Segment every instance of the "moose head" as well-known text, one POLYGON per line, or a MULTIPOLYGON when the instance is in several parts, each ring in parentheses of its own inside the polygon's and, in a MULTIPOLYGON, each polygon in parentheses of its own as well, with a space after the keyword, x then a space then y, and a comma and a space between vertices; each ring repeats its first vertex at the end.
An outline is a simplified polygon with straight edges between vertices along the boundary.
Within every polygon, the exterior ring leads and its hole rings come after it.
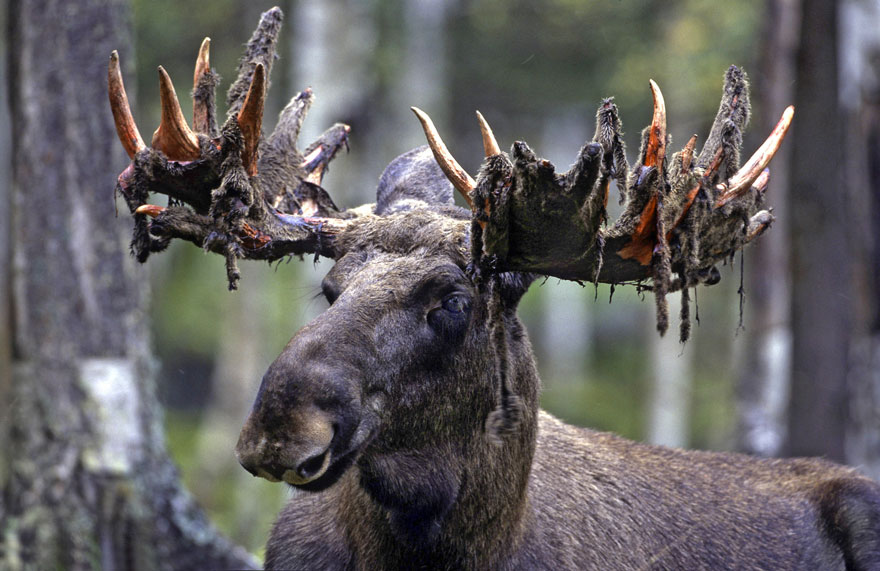
MULTIPOLYGON (((294 498, 279 520, 267 550, 267 565, 301 568, 628 568, 688 568, 738 564, 777 567, 857 561, 866 569, 880 558, 880 497, 876 485, 846 469, 814 460, 775 464, 734 455, 689 453, 650 447, 564 425, 538 409, 539 380, 526 333, 515 313, 518 300, 537 276, 613 284, 636 284, 655 293, 659 331, 669 327, 665 295, 680 291, 686 306, 689 288, 718 281, 716 265, 762 233, 773 219, 762 207, 770 162, 794 116, 790 107, 760 149, 741 166, 739 151, 749 112, 747 76, 735 66, 726 72, 720 110, 700 153, 693 136, 679 153, 669 154, 665 106, 659 86, 650 82, 655 107, 634 167, 627 165, 617 108, 610 99, 600 103, 594 140, 582 146, 571 169, 562 174, 520 141, 503 153, 483 116, 477 113, 486 157, 475 180, 453 159, 427 114, 414 108, 429 143, 392 160, 380 178, 375 204, 339 210, 321 184, 326 165, 347 142, 348 126, 335 125, 301 152, 296 145, 299 128, 314 96, 308 89, 291 99, 271 136, 261 138, 262 111, 281 15, 275 8, 263 15, 229 92, 227 121, 218 129, 213 103, 216 77, 209 67, 207 39, 199 52, 194 79, 194 131, 185 122, 168 76, 160 69, 162 121, 147 148, 130 115, 115 52, 109 70, 110 99, 119 135, 133 161, 116 182, 135 219, 132 252, 142 261, 178 237, 225 256, 229 288, 238 286, 237 258, 271 260, 313 253, 336 261, 321 285, 330 307, 295 335, 266 373, 235 450, 241 464, 253 474, 314 493, 294 498), (605 220, 611 180, 620 191, 623 214, 610 226, 605 220), (168 208, 146 203, 155 192, 169 196, 168 208), (697 534, 703 543, 695 549, 679 539, 697 534), (761 522, 754 518, 770 501, 775 507, 761 522), (454 206, 453 188, 461 194, 469 208, 454 206)), ((690 328, 684 312, 680 334, 686 339, 690 328)))

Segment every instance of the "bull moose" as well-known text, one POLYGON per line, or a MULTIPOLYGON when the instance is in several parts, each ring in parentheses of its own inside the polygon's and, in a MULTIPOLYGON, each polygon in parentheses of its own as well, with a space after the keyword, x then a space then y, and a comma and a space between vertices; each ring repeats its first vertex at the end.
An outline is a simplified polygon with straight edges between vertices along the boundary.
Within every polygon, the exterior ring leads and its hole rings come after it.
POLYGON ((271 136, 261 137, 262 110, 282 15, 277 8, 263 14, 228 94, 228 118, 219 127, 213 106, 217 77, 210 67, 207 38, 198 55, 194 80, 194 128, 187 126, 168 75, 160 68, 162 119, 148 148, 131 117, 115 51, 109 66, 110 100, 119 135, 132 161, 116 182, 134 217, 133 252, 140 262, 178 237, 225 256, 229 288, 238 286, 237 258, 272 260, 309 253, 336 261, 321 285, 330 307, 295 335, 266 373, 235 450, 241 465, 255 475, 299 489, 277 520, 266 549, 267 569, 880 569, 880 486, 851 469, 817 459, 759 459, 737 454, 677 450, 632 442, 616 436, 567 425, 538 409, 540 384, 528 338, 515 312, 520 297, 538 276, 614 284, 651 283, 661 333, 669 326, 665 296, 680 291, 686 306, 688 289, 718 280, 716 264, 761 234, 773 219, 762 207, 769 163, 793 117, 790 107, 763 146, 740 167, 739 150, 749 111, 747 76, 735 66, 727 70, 719 113, 699 154, 693 137, 680 152, 667 156, 666 110, 659 86, 650 81, 655 109, 634 167, 627 166, 616 107, 610 99, 600 103, 594 140, 583 145, 571 169, 560 175, 521 141, 502 153, 486 121, 478 114, 486 157, 475 180, 453 159, 427 115, 415 108, 429 143, 393 159, 380 177, 375 204, 340 210, 320 184, 328 163, 346 142, 349 127, 337 124, 301 152, 296 145, 299 128, 314 96, 308 89, 291 99, 271 136), (623 215, 606 225, 606 205, 612 179, 621 192, 623 215), (146 203, 151 192, 169 196, 167 208, 146 203), (461 193, 469 209, 453 205, 453 187, 461 193))

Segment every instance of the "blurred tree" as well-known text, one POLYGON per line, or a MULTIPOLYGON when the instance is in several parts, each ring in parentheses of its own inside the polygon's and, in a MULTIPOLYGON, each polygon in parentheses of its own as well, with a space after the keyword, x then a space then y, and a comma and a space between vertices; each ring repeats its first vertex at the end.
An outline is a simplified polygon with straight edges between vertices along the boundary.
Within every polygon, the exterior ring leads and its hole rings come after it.
MULTIPOLYGON (((679 337, 673 329, 662 337, 656 334, 656 324, 651 322, 649 336, 650 344, 651 395, 647 412, 648 418, 646 440, 652 443, 675 447, 687 447, 690 442, 689 434, 691 395, 693 376, 691 369, 693 348, 679 343, 679 337)), ((668 298, 670 316, 678 316, 682 308, 679 295, 673 295, 668 298)))
POLYGON ((786 453, 799 456, 822 456, 839 461, 845 461, 845 439, 848 410, 847 378, 853 326, 853 265, 850 204, 845 191, 843 116, 839 101, 838 38, 838 2, 834 0, 802 0, 800 38, 796 62, 795 102, 797 119, 792 131, 791 150, 794 162, 791 177, 791 187, 796 193, 788 203, 791 219, 790 235, 792 250, 791 266, 792 372, 786 453))
MULTIPOLYGON (((0 403, 6 402, 11 388, 12 364, 12 307, 10 302, 11 283, 8 272, 3 272, 0 278, 0 403)), ((0 89, 0 163, 4 168, 0 169, 0 204, 12 205, 11 194, 11 185, 9 169, 11 149, 11 136, 9 136, 9 123, 7 89, 0 89)), ((11 259, 11 208, 1 208, 0 213, 0 271, 10 267, 11 259)), ((0 37, 0 78, 6 79, 7 47, 6 38, 0 37)), ((6 1, 0 0, 0 29, 6 29, 6 1)), ((0 414, 0 435, 5 433, 4 427, 9 417, 5 414, 0 414)), ((4 481, 5 466, 0 465, 0 482, 4 481)), ((0 413, 4 412, 4 405, 0 404, 0 413)))
POLYGON ((130 14, 127 2, 90 0, 34 2, 11 0, 9 7, 10 91, 13 138, 12 247, 15 263, 0 273, 11 278, 14 313, 11 390, 2 403, 13 403, 2 454, 7 469, 0 484, 0 567, 7 569, 185 569, 253 566, 251 556, 219 536, 178 482, 176 470, 166 454, 144 313, 146 294, 143 272, 136 274, 124 245, 131 224, 124 217, 116 218, 110 185, 124 159, 107 105, 105 63, 111 50, 130 48, 130 14))
POLYGON ((772 167, 772 202, 787 205, 776 209, 776 227, 746 255, 750 265, 746 366, 741 373, 738 388, 740 449, 766 455, 822 455, 861 466, 867 473, 880 478, 880 346, 878 342, 877 239, 880 233, 877 217, 877 147, 877 111, 880 2, 854 0, 836 4, 798 0, 768 0, 758 87, 763 99, 760 131, 768 130, 776 118, 768 114, 796 99, 799 113, 790 144, 783 146, 772 167))
MULTIPOLYGON (((776 219, 773 229, 748 250, 746 257, 746 305, 744 362, 737 383, 737 449, 747 452, 767 456, 778 455, 784 442, 790 373, 791 345, 789 258, 789 207, 774 209, 776 219)), ((793 90, 795 58, 799 34, 799 0, 766 0, 764 9, 765 17, 761 40, 760 60, 753 77, 759 100, 754 140, 771 131, 781 111, 794 100, 793 90)), ((782 206, 788 203, 789 174, 792 144, 783 144, 772 164, 769 203, 782 206)))
POLYGON ((845 0, 841 14, 841 95, 846 131, 846 181, 853 207, 853 253, 857 261, 854 274, 856 284, 854 338, 849 379, 850 407, 847 430, 847 460, 880 480, 880 0, 845 0))
POLYGON ((242 412, 248 410, 253 400, 256 387, 268 365, 264 360, 261 348, 273 342, 267 326, 267 313, 275 308, 261 303, 267 294, 269 280, 250 280, 248 286, 232 294, 217 325, 220 332, 220 344, 210 381, 210 399, 203 408, 202 420, 196 437, 197 441, 194 457, 193 483, 199 485, 199 500, 208 510, 227 511, 231 521, 220 522, 233 540, 257 551, 263 546, 270 521, 283 504, 285 489, 262 479, 253 477, 234 460, 233 447, 237 440, 243 419, 242 412))

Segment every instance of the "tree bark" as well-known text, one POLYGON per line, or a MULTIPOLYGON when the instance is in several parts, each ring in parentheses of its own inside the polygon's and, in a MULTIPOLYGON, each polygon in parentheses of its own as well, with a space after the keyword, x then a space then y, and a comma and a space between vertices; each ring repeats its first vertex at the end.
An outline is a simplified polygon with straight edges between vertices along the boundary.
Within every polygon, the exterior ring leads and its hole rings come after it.
POLYGON ((851 370, 849 379, 850 405, 847 432, 847 461, 874 478, 880 479, 880 30, 876 27, 880 17, 880 0, 860 1, 844 1, 841 19, 842 102, 847 124, 846 161, 847 185, 853 204, 854 252, 857 257, 855 339, 851 356, 851 370))
MULTIPOLYGON (((11 301, 11 282, 8 270, 11 263, 11 208, 0 208, 0 272, 0 335, 0 435, 5 433, 4 427, 9 417, 6 403, 10 403, 9 392, 11 388, 12 355, 11 324, 12 320, 11 301)), ((11 148, 11 137, 9 133, 9 123, 7 90, 0 88, 0 166, 0 204, 11 205, 11 177, 9 171, 11 148)), ((0 0, 0 29, 6 29, 6 1, 0 0)), ((6 57, 0 57, 0 78, 5 78, 7 74, 6 57)), ((0 489, 5 478, 6 467, 0 465, 0 489)), ((0 50, 4 55, 9 48, 4 38, 0 43, 0 50)))
POLYGON ((838 100, 838 2, 826 0, 803 0, 802 5, 801 36, 797 61, 795 102, 798 117, 793 130, 792 151, 796 167, 792 171, 791 229, 792 251, 792 378, 786 453, 792 455, 816 455, 839 461, 844 460, 847 407, 847 374, 852 322, 852 254, 848 236, 850 220, 848 202, 844 191, 842 115, 838 100))
POLYGON ((170 569, 243 568, 256 564, 249 555, 220 537, 178 482, 177 471, 165 451, 145 318, 147 275, 142 267, 135 268, 125 246, 130 223, 126 217, 114 217, 113 178, 128 162, 118 142, 107 103, 105 66, 111 50, 119 49, 126 66, 134 63, 130 40, 130 12, 127 2, 89 0, 36 2, 11 0, 9 8, 10 94, 14 148, 12 202, 12 305, 14 309, 10 424, 2 453, 9 472, 0 484, 0 567, 7 569, 170 569))

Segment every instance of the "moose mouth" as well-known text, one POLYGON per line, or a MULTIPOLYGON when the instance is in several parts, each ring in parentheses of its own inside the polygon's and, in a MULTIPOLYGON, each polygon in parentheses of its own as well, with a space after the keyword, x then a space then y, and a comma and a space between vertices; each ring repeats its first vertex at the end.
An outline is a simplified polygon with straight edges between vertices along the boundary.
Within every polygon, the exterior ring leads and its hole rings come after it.
POLYGON ((324 456, 324 464, 316 476, 305 481, 297 476, 295 472, 291 470, 286 471, 283 477, 284 481, 296 489, 312 492, 319 492, 325 490, 335 484, 341 477, 351 466, 363 447, 362 446, 353 448, 341 456, 331 460, 331 453, 328 451, 324 456), (287 477, 289 473, 292 477, 287 477))
POLYGON ((328 448, 324 453, 309 460, 300 465, 296 470, 288 469, 283 472, 281 479, 285 482, 292 485, 303 485, 320 478, 327 470, 330 465, 331 453, 328 448))
POLYGON ((334 455, 335 446, 331 446, 321 459, 314 459, 315 464, 321 463, 320 469, 316 471, 314 476, 304 481, 301 477, 297 478, 287 478, 287 473, 298 476, 294 471, 286 471, 283 480, 296 489, 311 492, 319 492, 325 490, 335 484, 348 470, 359 457, 364 450, 371 444, 378 433, 378 427, 372 423, 365 423, 361 422, 355 432, 354 438, 350 441, 348 450, 337 456, 334 455))

